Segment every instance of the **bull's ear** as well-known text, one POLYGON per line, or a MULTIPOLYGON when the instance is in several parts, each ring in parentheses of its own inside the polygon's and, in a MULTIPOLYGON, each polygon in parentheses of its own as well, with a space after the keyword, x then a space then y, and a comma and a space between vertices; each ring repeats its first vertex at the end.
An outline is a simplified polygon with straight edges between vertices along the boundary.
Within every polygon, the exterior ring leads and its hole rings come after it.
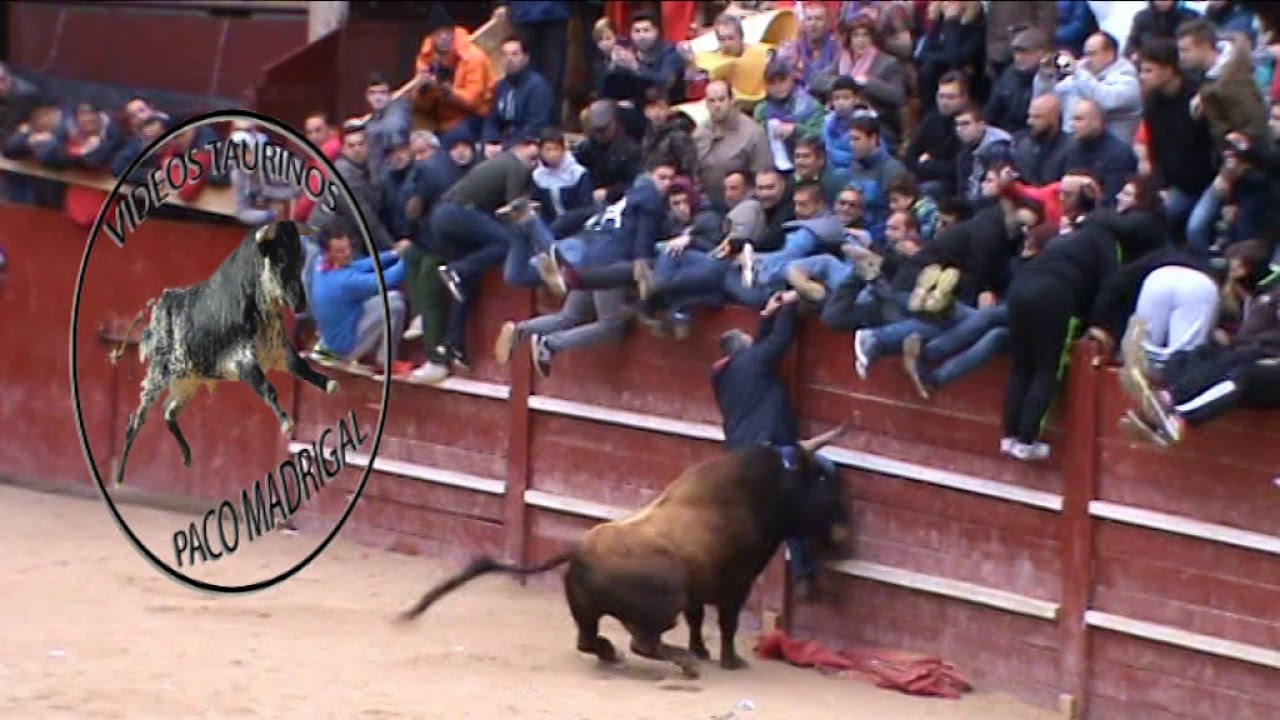
POLYGON ((798 444, 804 451, 811 455, 815 453, 820 449, 843 435, 848 431, 848 423, 841 423, 839 426, 811 438, 801 440, 798 444))
POLYGON ((255 233, 255 242, 260 245, 266 242, 274 240, 276 231, 276 224, 273 222, 259 228, 255 233))

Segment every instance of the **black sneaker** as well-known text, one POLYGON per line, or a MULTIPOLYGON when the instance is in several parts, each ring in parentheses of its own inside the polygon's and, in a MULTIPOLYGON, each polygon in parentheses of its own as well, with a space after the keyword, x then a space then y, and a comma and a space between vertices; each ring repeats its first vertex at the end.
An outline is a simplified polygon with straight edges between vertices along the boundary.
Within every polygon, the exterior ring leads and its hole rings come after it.
POLYGON ((549 378, 551 370, 552 353, 546 344, 545 337, 540 335, 531 335, 530 340, 531 356, 534 367, 540 376, 544 378, 549 378))
POLYGON ((449 348, 449 364, 455 372, 468 372, 472 369, 466 352, 458 348, 449 348))
POLYGON ((455 300, 460 303, 465 302, 465 298, 462 292, 460 276, 451 268, 447 265, 443 265, 438 266, 438 271, 442 280, 455 300))

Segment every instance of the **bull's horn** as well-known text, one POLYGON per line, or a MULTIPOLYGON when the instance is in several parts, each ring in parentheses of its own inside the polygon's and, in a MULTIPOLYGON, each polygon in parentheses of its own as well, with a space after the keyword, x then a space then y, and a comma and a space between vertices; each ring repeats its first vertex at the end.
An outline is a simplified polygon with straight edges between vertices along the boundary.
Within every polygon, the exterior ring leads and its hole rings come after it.
POLYGON ((813 437, 808 439, 802 440, 798 443, 800 447, 811 455, 847 432, 848 427, 847 423, 841 423, 839 426, 813 437))
POLYGON ((255 242, 259 244, 274 240, 275 232, 275 223, 270 223, 259 228, 255 234, 255 242))
POLYGON ((300 236, 310 236, 316 234, 316 229, 307 224, 295 222, 295 224, 297 231, 300 236))

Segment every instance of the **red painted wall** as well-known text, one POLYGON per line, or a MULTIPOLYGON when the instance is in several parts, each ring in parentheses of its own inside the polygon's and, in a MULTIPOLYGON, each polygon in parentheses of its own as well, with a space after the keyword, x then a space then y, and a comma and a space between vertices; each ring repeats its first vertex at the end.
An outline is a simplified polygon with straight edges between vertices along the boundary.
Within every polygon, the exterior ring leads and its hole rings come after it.
POLYGON ((128 86, 138 85, 177 92, 239 98, 259 82, 261 69, 307 44, 306 14, 255 14, 250 17, 219 16, 195 11, 154 10, 147 12, 100 3, 63 4, 15 2, 9 7, 11 61, 15 66, 80 80, 128 86))
MULTIPOLYGON (((1269 481, 1280 466, 1280 420, 1273 414, 1240 412, 1200 431, 1173 453, 1137 446, 1114 429, 1125 402, 1112 370, 1090 368, 1086 347, 1078 346, 1063 402, 1054 420, 1055 459, 1038 467, 997 457, 998 417, 1006 365, 999 361, 922 405, 893 361, 874 366, 866 382, 852 376, 847 335, 831 333, 809 318, 788 366, 808 431, 850 419, 855 428, 840 447, 870 454, 841 469, 857 524, 852 557, 924 583, 827 572, 826 582, 843 598, 835 606, 790 606, 776 564, 758 585, 751 610, 786 610, 792 631, 838 644, 884 645, 943 654, 984 688, 1006 692, 1052 707, 1063 692, 1088 702, 1085 718, 1267 718, 1280 716, 1280 691, 1273 668, 1086 624, 1086 610, 1265 648, 1280 648, 1280 551, 1261 543, 1251 550, 1185 529, 1185 519, 1275 536, 1280 496, 1269 481), (1018 601, 1057 608, 1056 620, 965 599, 966 587, 1005 592, 1018 601), (1103 519, 1117 508, 1166 513, 1153 521, 1103 519), (1034 503, 1017 499, 1018 491, 1038 491, 1034 503), (1053 498, 1063 509, 1035 504, 1053 498)), ((478 396, 462 386, 442 389, 394 385, 381 458, 404 461, 436 479, 418 480, 392 468, 375 474, 345 533, 375 547, 461 559, 481 550, 524 559, 541 558, 572 541, 593 519, 526 504, 525 491, 631 509, 651 498, 685 466, 718 453, 716 442, 585 416, 604 407, 700 424, 717 421, 707 381, 716 333, 730 325, 753 326, 753 315, 738 309, 707 315, 687 343, 658 340, 634 330, 621 345, 558 357, 551 380, 534 379, 526 352, 517 352, 512 368, 498 367, 488 352, 501 321, 528 315, 532 298, 490 277, 468 336, 479 379, 511 400, 478 396), (505 494, 464 490, 440 479, 445 471, 507 483, 505 494), (586 413, 554 406, 554 399, 585 404, 586 413)), ((0 282, 0 299, 10 317, 40 321, 0 323, 0 342, 14 351, 0 357, 0 407, 12 440, 0 446, 0 472, 39 477, 50 483, 86 482, 70 412, 67 335, 74 278, 84 246, 83 233, 54 211, 0 205, 3 235, 25 240, 9 247, 10 271, 0 282)), ((159 285, 203 277, 239 242, 240 231, 152 220, 123 252, 105 244, 87 279, 83 379, 94 447, 117 447, 140 380, 135 354, 112 369, 97 325, 127 323, 159 285)), ((214 497, 239 488, 286 451, 272 414, 247 388, 227 383, 214 397, 201 396, 183 415, 197 464, 187 471, 156 413, 131 459, 132 483, 169 492, 214 497)), ((381 388, 369 380, 344 377, 340 395, 326 397, 281 377, 276 385, 296 408, 299 440, 310 440, 330 418, 355 406, 371 428, 381 388)), ((350 470, 299 519, 304 530, 329 526, 358 477, 350 470)))

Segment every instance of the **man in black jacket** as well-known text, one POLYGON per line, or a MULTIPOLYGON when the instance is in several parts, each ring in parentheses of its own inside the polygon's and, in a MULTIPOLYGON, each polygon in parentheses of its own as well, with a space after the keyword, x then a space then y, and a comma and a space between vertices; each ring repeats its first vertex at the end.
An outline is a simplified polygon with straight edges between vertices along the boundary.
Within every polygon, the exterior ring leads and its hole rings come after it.
POLYGON ((1212 181, 1215 173, 1211 153, 1209 126, 1204 116, 1193 118, 1190 109, 1191 100, 1198 94, 1200 80, 1184 75, 1180 69, 1176 43, 1169 38, 1157 37, 1145 41, 1140 52, 1139 75, 1144 94, 1143 116, 1147 126, 1147 153, 1151 166, 1154 183, 1162 198, 1169 227, 1179 244, 1185 241, 1186 224, 1194 205, 1212 181))
POLYGON ((1027 114, 1033 94, 1033 82, 1041 61, 1052 50, 1049 38, 1039 28, 1031 27, 1018 33, 1010 44, 1014 61, 1003 70, 994 85, 984 113, 989 124, 1011 133, 1025 126, 1027 114))
POLYGON ((593 197, 595 203, 599 208, 617 202, 629 188, 641 170, 642 160, 639 144, 622 129, 616 104, 609 100, 598 100, 590 105, 587 112, 585 128, 588 136, 573 152, 581 165, 586 168, 596 186, 593 197))
MULTIPOLYGON (((762 319, 755 337, 740 329, 729 330, 722 335, 719 343, 723 356, 713 365, 711 377, 713 390, 722 419, 726 450, 730 451, 755 444, 773 445, 783 449, 784 457, 795 457, 799 436, 797 415, 786 382, 781 376, 780 365, 794 341, 796 332, 798 295, 794 290, 773 295, 760 314, 762 319)), ((803 543, 790 538, 787 542, 788 559, 796 579, 797 592, 803 597, 813 597, 815 568, 803 543)), ((814 457, 824 475, 833 476, 838 472, 833 462, 821 454, 814 457)))
POLYGON ((1005 402, 1001 452, 1021 460, 1048 459, 1050 447, 1040 440, 1044 419, 1058 388, 1063 368, 1081 321, 1095 316, 1094 305, 1101 286, 1110 280, 1119 265, 1116 239, 1106 227, 1090 219, 1089 214, 1101 202, 1102 190, 1092 179, 1080 191, 1084 204, 1074 222, 1075 231, 1054 239, 1012 279, 1007 296, 1012 364, 1005 402))
POLYGON ((949 71, 939 80, 935 107, 926 114, 917 131, 912 138, 905 155, 905 164, 918 180, 922 193, 932 196, 936 201, 956 194, 956 163, 961 147, 955 126, 955 117, 969 102, 970 90, 967 78, 961 71, 949 71))
POLYGON ((515 139, 511 147, 475 166, 443 194, 430 219, 433 238, 439 247, 439 252, 448 262, 439 267, 440 276, 455 300, 450 313, 446 337, 451 363, 465 369, 469 367, 465 346, 466 320, 474 294, 485 272, 505 261, 512 239, 511 232, 495 218, 495 213, 501 208, 530 195, 532 170, 539 154, 539 137, 526 135, 515 139))
POLYGON ((1071 137, 1061 131, 1061 102, 1055 94, 1046 94, 1035 98, 1030 104, 1026 129, 1015 134, 1012 151, 1012 158, 1015 169, 1024 181, 1034 186, 1044 186, 1060 180, 1067 170, 1065 156, 1066 143, 1071 137))

